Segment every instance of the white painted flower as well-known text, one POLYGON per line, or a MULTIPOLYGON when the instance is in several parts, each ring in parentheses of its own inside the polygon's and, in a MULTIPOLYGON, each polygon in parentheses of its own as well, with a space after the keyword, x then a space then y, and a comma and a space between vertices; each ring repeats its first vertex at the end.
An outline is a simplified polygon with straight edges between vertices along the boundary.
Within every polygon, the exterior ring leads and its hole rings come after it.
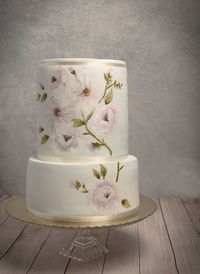
POLYGON ((95 115, 94 119, 94 123, 95 131, 99 133, 100 134, 106 134, 110 133, 114 130, 116 123, 116 112, 115 108, 111 106, 108 106, 101 110, 95 115))
POLYGON ((104 215, 107 214, 112 214, 115 210, 120 204, 120 195, 118 187, 116 183, 114 182, 107 181, 103 181, 98 183, 97 183, 93 190, 89 190, 89 202, 94 211, 98 214, 104 215))
POLYGON ((51 75, 50 80, 50 84, 53 89, 57 88, 62 85, 67 86, 67 85, 69 82, 69 72, 62 67, 58 67, 56 71, 51 75))
POLYGON ((63 126, 59 128, 58 127, 55 133, 53 134, 52 139, 53 140, 52 145, 53 151, 57 154, 64 154, 67 152, 69 152, 76 149, 80 149, 81 143, 81 136, 80 131, 69 126, 63 126))
POLYGON ((74 107, 73 102, 68 102, 66 97, 65 96, 64 92, 62 95, 52 95, 52 96, 50 100, 50 104, 48 106, 48 114, 52 129, 55 130, 56 130, 57 126, 61 123, 65 124, 70 122, 73 116, 74 112, 73 113, 74 107))
POLYGON ((101 95, 101 92, 98 86, 94 80, 95 79, 92 79, 90 75, 85 72, 81 71, 75 71, 75 73, 72 78, 71 76, 70 84, 71 94, 75 99, 81 111, 86 112, 88 112, 92 110, 98 103, 98 101, 101 95))

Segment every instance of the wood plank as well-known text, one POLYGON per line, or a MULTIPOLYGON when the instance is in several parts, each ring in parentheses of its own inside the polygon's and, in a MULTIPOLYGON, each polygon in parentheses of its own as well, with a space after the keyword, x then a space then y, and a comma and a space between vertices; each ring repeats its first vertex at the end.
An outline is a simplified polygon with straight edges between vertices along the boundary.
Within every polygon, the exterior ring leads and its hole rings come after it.
POLYGON ((162 273, 163 274, 169 274, 178 273, 176 268, 175 261, 173 253, 168 236, 164 221, 163 220, 162 216, 159 205, 157 211, 151 216, 147 218, 138 224, 139 234, 139 239, 140 261, 140 273, 158 274, 162 273))
POLYGON ((4 255, 10 248, 14 243, 18 237, 19 237, 23 230, 26 226, 25 223, 14 219, 10 217, 8 217, 8 218, 0 227, 0 260, 4 255))
POLYGON ((36 259, 33 264, 28 273, 31 274, 41 273, 56 274, 64 273, 66 266, 68 263, 69 259, 66 257, 59 254, 60 250, 64 247, 70 247, 71 242, 75 234, 75 230, 60 229, 62 228, 56 229, 56 228, 52 230, 50 235, 45 243, 36 259))
POLYGON ((5 206, 8 200, 8 196, 5 196, 1 198, 0 201, 0 227, 1 225, 8 217, 8 215, 5 210, 5 206))
POLYGON ((124 273, 129 274, 139 274, 139 260, 138 237, 138 227, 136 223, 135 225, 131 225, 126 227, 120 228, 114 228, 110 230, 108 241, 108 245, 109 253, 107 254, 104 266, 103 273, 108 274, 120 274, 124 273))
POLYGON ((19 273, 21 274, 26 273, 30 266, 33 262, 35 258, 38 254, 42 245, 48 236, 50 229, 45 227, 42 227, 37 225, 33 225, 29 224, 17 240, 12 247, 3 257, 0 261, 0 273, 11 274, 15 274, 19 273))
MULTIPOLYGON (((100 257, 90 262, 82 263, 83 262, 78 262, 74 260, 70 260, 70 261, 65 273, 74 274, 79 274, 77 273, 85 274, 89 274, 87 273, 94 274, 102 273, 103 264, 104 262, 105 256, 100 256, 100 257)), ((94 234, 98 239, 103 245, 106 245, 108 235, 108 231, 106 228, 105 230, 101 230, 95 234, 95 232, 93 232, 94 234)))
POLYGON ((199 234, 200 232, 200 199, 195 199, 193 200, 183 200, 183 203, 189 216, 190 216, 191 220, 195 227, 199 234))
POLYGON ((195 274, 200 273, 200 240, 199 236, 186 211, 181 201, 177 199, 160 199, 161 208, 163 215, 167 228, 171 241, 176 259, 176 262, 179 273, 190 274, 195 274))

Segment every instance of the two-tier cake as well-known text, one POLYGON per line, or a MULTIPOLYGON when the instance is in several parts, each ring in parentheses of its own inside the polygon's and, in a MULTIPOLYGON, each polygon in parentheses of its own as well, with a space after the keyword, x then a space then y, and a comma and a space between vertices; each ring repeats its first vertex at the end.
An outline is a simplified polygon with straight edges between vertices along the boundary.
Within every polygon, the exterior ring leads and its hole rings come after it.
POLYGON ((27 209, 34 214, 51 220, 70 221, 99 221, 110 220, 131 215, 136 211, 139 205, 138 182, 138 165, 137 160, 134 156, 128 155, 128 128, 127 71, 125 62, 116 60, 82 59, 52 59, 40 61, 38 72, 37 115, 37 158, 31 157, 28 162, 27 175, 27 209))

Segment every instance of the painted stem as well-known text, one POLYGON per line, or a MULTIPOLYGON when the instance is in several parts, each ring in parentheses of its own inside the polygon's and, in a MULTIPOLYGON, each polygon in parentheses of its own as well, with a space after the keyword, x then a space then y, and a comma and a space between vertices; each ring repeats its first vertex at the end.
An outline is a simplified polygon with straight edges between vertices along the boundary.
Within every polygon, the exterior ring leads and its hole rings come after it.
POLYGON ((107 86, 107 82, 104 90, 104 93, 102 97, 99 101, 100 104, 101 102, 105 97, 108 89, 112 87, 113 86, 113 82, 111 85, 107 86))
POLYGON ((118 182, 120 169, 120 163, 118 161, 117 166, 117 171, 116 180, 114 181, 118 182))
POLYGON ((103 141, 96 136, 93 132, 91 132, 87 125, 87 123, 83 114, 82 114, 84 122, 85 129, 89 135, 90 135, 103 146, 108 149, 110 156, 112 156, 112 151, 108 145, 103 141))
POLYGON ((120 168, 120 164, 118 161, 117 166, 117 173, 115 182, 118 182, 119 178, 119 174, 122 169, 123 169, 124 165, 123 164, 120 168))

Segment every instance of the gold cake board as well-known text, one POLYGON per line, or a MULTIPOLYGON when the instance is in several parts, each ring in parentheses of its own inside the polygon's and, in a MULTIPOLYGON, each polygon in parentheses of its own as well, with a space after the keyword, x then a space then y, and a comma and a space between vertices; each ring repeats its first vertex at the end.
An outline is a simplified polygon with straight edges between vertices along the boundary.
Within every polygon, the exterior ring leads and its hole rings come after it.
POLYGON ((72 228, 94 228, 103 227, 118 226, 122 226, 126 224, 133 224, 138 222, 153 214, 157 210, 157 206, 156 202, 152 199, 146 196, 140 195, 140 205, 137 212, 132 215, 114 220, 97 222, 82 222, 84 221, 78 222, 79 221, 73 222, 53 221, 42 218, 34 215, 26 209, 26 200, 24 196, 15 196, 9 199, 6 205, 6 210, 8 214, 16 219, 30 223, 55 227, 72 228))
POLYGON ((91 233, 93 229, 99 229, 117 227, 133 224, 138 222, 153 214, 156 210, 157 206, 156 202, 152 199, 145 196, 140 195, 140 205, 136 213, 133 210, 133 214, 122 218, 116 219, 112 219, 108 221, 88 222, 82 222, 53 221, 36 216, 26 209, 26 200, 24 196, 15 196, 9 199, 6 205, 6 210, 9 215, 14 218, 23 221, 34 224, 44 225, 54 227, 67 228, 71 228, 78 229, 78 232, 75 236, 72 242, 70 247, 65 247, 58 253, 72 259, 83 262, 91 261, 92 260, 107 253, 108 253, 108 248, 99 242, 97 238, 91 233))

